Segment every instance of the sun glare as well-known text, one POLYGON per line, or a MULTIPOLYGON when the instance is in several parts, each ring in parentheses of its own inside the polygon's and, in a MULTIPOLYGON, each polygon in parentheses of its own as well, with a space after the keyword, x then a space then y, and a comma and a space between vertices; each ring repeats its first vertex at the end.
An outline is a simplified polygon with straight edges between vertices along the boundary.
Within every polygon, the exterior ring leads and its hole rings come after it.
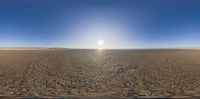
POLYGON ((104 43, 104 41, 103 40, 99 40, 98 43, 98 45, 103 45, 104 43))
POLYGON ((98 49, 102 50, 103 49, 104 41, 103 40, 99 40, 98 43, 99 47, 98 45, 98 49))

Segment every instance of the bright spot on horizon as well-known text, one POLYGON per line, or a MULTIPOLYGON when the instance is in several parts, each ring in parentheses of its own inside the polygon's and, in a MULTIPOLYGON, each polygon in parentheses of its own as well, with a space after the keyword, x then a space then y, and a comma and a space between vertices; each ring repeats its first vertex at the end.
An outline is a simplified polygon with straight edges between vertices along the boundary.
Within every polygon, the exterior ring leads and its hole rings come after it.
POLYGON ((103 40, 99 40, 98 43, 99 46, 98 49, 101 50, 103 49, 104 41, 103 40))
POLYGON ((104 43, 104 41, 103 40, 99 40, 98 43, 98 45, 103 45, 104 43))

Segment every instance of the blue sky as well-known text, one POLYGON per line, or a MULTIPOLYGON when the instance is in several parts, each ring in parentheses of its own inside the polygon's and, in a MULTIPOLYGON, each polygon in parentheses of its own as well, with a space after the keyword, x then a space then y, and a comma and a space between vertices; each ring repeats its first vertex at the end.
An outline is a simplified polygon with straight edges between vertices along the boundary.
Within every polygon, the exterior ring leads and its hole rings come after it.
POLYGON ((0 0, 0 47, 55 47, 78 48, 100 48, 98 47, 107 48, 168 48, 191 47, 200 47, 200 1, 198 0, 0 0), (99 46, 98 42, 99 40, 103 40, 104 44, 99 46))

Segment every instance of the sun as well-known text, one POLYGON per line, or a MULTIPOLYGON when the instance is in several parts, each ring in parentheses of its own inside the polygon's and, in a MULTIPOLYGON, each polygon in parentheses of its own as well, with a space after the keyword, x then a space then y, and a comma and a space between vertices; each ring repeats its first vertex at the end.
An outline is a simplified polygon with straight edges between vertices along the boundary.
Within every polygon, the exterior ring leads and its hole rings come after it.
POLYGON ((98 49, 101 50, 103 49, 105 41, 104 43, 104 40, 98 40, 97 44, 98 42, 98 49))
POLYGON ((104 41, 103 40, 99 40, 98 43, 98 45, 103 45, 104 43, 104 41))

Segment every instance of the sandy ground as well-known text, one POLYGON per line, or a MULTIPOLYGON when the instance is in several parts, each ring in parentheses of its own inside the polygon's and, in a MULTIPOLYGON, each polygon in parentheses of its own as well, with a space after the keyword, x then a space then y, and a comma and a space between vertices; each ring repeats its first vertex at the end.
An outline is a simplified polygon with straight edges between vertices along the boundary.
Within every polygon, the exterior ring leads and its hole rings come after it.
POLYGON ((70 49, 62 50, 55 50, 0 50, 0 97, 8 96, 13 97, 35 96, 38 97, 77 97, 171 97, 200 96, 200 50, 100 50, 75 50, 70 49))

